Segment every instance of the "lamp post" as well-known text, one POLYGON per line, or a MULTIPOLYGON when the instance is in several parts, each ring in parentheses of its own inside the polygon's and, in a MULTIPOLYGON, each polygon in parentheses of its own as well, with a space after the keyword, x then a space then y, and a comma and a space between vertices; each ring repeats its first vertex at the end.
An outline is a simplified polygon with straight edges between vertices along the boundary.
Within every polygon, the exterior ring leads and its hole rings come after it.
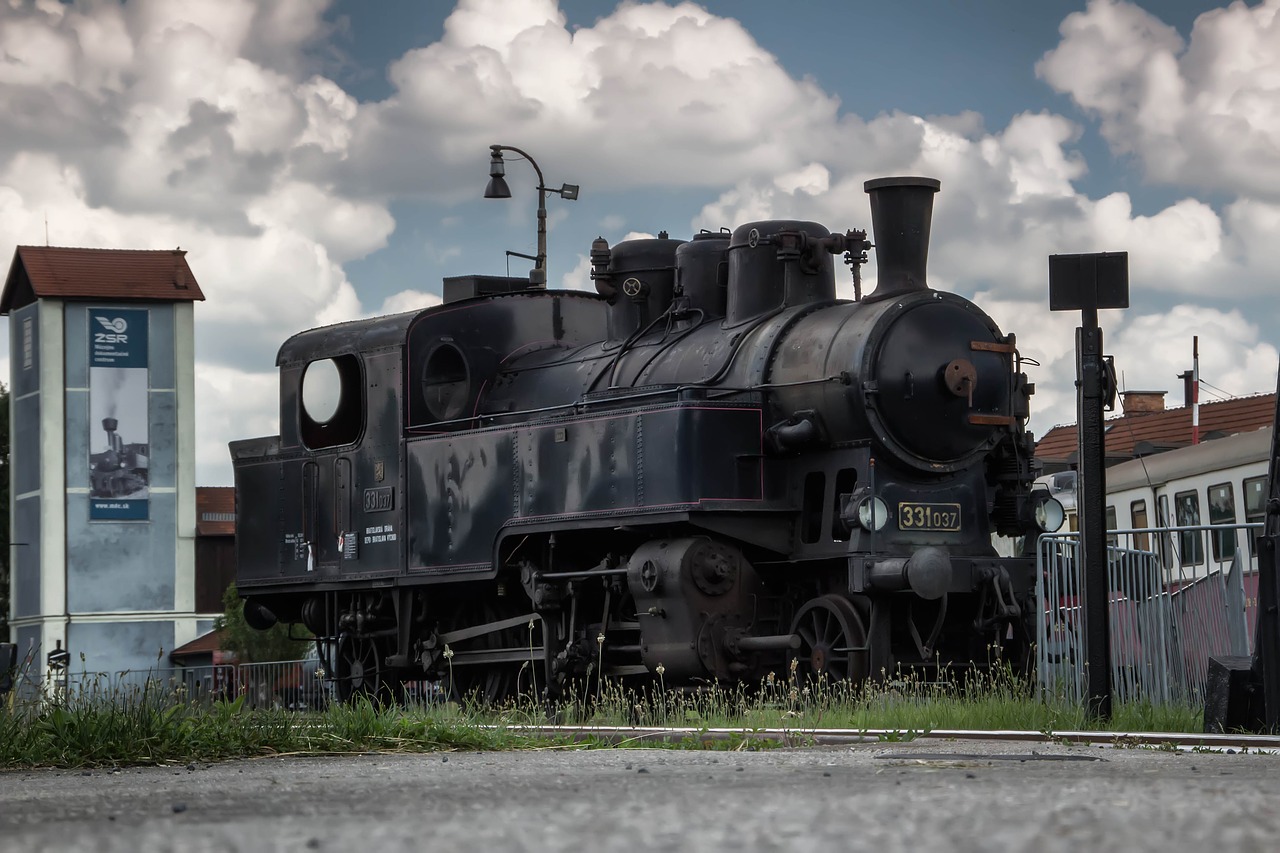
POLYGON ((505 167, 502 151, 511 151, 521 156, 534 167, 538 180, 537 241, 537 251, 534 268, 530 274, 531 285, 545 288, 547 279, 546 270, 546 213, 545 202, 547 192, 557 193, 566 200, 577 200, 580 186, 564 184, 558 189, 545 186, 543 175, 536 162, 529 154, 516 147, 496 144, 491 146, 490 180, 484 192, 484 198, 506 199, 512 196, 505 179, 505 167))

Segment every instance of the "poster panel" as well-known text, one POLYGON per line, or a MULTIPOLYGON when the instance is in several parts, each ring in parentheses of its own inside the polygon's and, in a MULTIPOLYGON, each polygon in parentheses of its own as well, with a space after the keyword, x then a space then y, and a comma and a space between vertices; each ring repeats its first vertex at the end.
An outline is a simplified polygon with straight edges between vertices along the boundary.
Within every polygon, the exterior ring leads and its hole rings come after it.
POLYGON ((89 520, 149 520, 148 312, 144 309, 93 308, 89 310, 89 392, 90 396, 89 447, 90 485, 89 520))

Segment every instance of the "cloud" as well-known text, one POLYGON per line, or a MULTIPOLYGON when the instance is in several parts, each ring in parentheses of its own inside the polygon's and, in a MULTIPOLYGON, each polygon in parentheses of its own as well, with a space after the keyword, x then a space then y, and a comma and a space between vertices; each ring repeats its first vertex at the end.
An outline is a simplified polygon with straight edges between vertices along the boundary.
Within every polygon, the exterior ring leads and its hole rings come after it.
POLYGON ((395 223, 383 200, 340 192, 313 166, 318 159, 347 157, 357 103, 332 82, 309 71, 304 51, 326 33, 322 4, 293 0, 276 3, 139 0, 125 4, 104 0, 73 4, 0 4, 0 107, 6 115, 6 132, 0 136, 0 221, 0 254, 11 258, 14 243, 45 244, 54 245, 184 249, 208 301, 197 306, 198 406, 200 413, 198 480, 227 481, 226 441, 250 423, 274 421, 274 356, 283 339, 299 330, 365 313, 341 265, 384 247, 395 223))
POLYGON ((1135 5, 1117 0, 1091 0, 1085 11, 1069 15, 1061 24, 1062 43, 1046 54, 1036 68, 1042 79, 1100 120, 1101 132, 1117 153, 1136 156, 1151 180, 1170 185, 1280 200, 1280 64, 1280 0, 1267 0, 1252 7, 1241 2, 1200 14, 1192 27, 1189 44, 1171 27, 1135 5))
POLYGON ((554 2, 535 0, 515 5, 494 0, 463 0, 445 22, 442 40, 408 52, 389 67, 389 77, 396 90, 388 100, 360 107, 352 156, 337 169, 346 182, 391 192, 471 193, 476 161, 497 134, 537 153, 544 172, 558 174, 571 164, 575 176, 597 192, 650 185, 716 186, 741 177, 798 169, 833 144, 839 102, 809 80, 796 80, 735 20, 715 16, 695 4, 625 3, 593 25, 569 32, 554 2), (423 161, 464 168, 421 168, 423 161))
MULTIPOLYGON (((46 213, 53 244, 184 249, 209 301, 197 307, 201 482, 227 482, 225 442, 251 431, 275 431, 274 355, 282 340, 301 329, 381 312, 413 310, 438 300, 415 269, 406 286, 390 294, 350 280, 347 270, 391 241, 402 205, 427 201, 442 228, 467 221, 458 200, 474 196, 488 144, 504 140, 536 152, 546 175, 568 174, 591 189, 593 231, 616 243, 627 222, 642 223, 634 197, 666 193, 664 212, 688 210, 692 232, 772 217, 816 220, 835 230, 870 226, 863 181, 897 173, 940 177, 929 269, 930 284, 972 297, 1018 339, 1036 385, 1036 427, 1074 419, 1072 331, 1078 319, 1046 310, 1047 255, 1060 252, 1129 250, 1133 308, 1105 318, 1108 340, 1132 383, 1169 388, 1190 335, 1199 333, 1209 381, 1245 393, 1269 388, 1275 376, 1274 332, 1280 317, 1268 290, 1280 258, 1280 99, 1276 96, 1280 0, 1202 14, 1186 41, 1158 18, 1129 3, 1097 0, 1062 23, 1062 37, 1037 68, 1046 83, 1074 99, 1117 152, 1141 164, 1150 178, 1186 192, 1158 209, 1137 208, 1129 194, 1082 192, 1088 168, 1077 146, 1092 127, 1046 111, 1026 111, 995 128, 978 115, 852 114, 813 80, 795 77, 738 22, 689 3, 626 2, 588 26, 571 29, 553 0, 459 0, 439 38, 388 62, 389 98, 362 103, 320 71, 311 54, 331 48, 323 3, 237 0, 87 0, 77 3, 0 4, 0 236, 14 242, 43 243, 46 213)), ((464 234, 421 230, 410 256, 428 270, 464 256, 464 234)), ((579 253, 551 264, 552 275, 566 287, 591 289, 588 257, 579 253)), ((527 226, 529 210, 511 205, 505 214, 527 226)), ((851 296, 852 282, 841 270, 840 293, 851 296)), ((875 284, 874 254, 864 290, 875 284)))
POLYGON ((386 315, 420 310, 441 304, 441 295, 413 290, 403 290, 386 298, 377 311, 371 312, 369 316, 386 315))

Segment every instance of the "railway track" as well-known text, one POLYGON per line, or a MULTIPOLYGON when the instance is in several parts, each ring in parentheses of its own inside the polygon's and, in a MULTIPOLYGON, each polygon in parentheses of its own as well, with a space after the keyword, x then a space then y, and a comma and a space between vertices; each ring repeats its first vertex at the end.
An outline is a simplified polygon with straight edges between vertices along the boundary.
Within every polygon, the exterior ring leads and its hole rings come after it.
POLYGON ((790 747, 898 743, 921 740, 948 741, 992 741, 1128 748, 1168 749, 1197 752, 1248 752, 1280 754, 1280 737, 1271 735, 1147 732, 987 730, 839 729, 817 728, 651 727, 542 725, 500 727, 513 734, 605 742, 618 746, 640 747, 649 744, 730 742, 779 744, 790 747))

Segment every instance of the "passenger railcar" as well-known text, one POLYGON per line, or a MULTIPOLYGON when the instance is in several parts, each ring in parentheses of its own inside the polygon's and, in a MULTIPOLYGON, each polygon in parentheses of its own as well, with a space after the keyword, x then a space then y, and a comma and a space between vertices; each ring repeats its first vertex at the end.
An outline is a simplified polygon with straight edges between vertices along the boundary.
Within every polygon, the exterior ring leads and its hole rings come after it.
POLYGON ((305 331, 280 349, 280 434, 232 443, 237 493, 238 585, 253 625, 300 621, 320 638, 341 693, 392 693, 402 681, 432 677, 493 700, 520 688, 553 695, 576 678, 662 674, 665 685, 739 681, 792 665, 799 675, 856 680, 900 666, 968 666, 1003 646, 1022 661, 1029 645, 1034 555, 998 556, 992 534, 1033 538, 1055 514, 1046 491, 1033 492, 1033 443, 1024 428, 1032 392, 1014 342, 972 301, 927 287, 925 270, 935 179, 889 178, 868 182, 879 270, 876 292, 852 301, 835 299, 835 257, 857 272, 871 246, 862 230, 837 233, 808 221, 770 220, 679 241, 666 238, 592 244, 594 293, 541 290, 525 280, 477 276, 445 280, 445 303, 431 309, 305 331))
MULTIPOLYGON (((1106 470, 1105 520, 1108 531, 1134 531, 1170 528, 1173 532, 1133 533, 1125 543, 1118 543, 1112 533, 1112 543, 1159 554, 1166 580, 1174 583, 1201 577, 1231 562, 1238 546, 1249 561, 1248 571, 1257 571, 1253 535, 1241 536, 1235 530, 1204 533, 1176 529, 1206 525, 1228 527, 1264 522, 1272 426, 1119 463, 1106 470)), ((1066 509, 1069 529, 1077 529, 1075 472, 1063 472, 1038 478, 1037 484, 1050 491, 1066 509)))

